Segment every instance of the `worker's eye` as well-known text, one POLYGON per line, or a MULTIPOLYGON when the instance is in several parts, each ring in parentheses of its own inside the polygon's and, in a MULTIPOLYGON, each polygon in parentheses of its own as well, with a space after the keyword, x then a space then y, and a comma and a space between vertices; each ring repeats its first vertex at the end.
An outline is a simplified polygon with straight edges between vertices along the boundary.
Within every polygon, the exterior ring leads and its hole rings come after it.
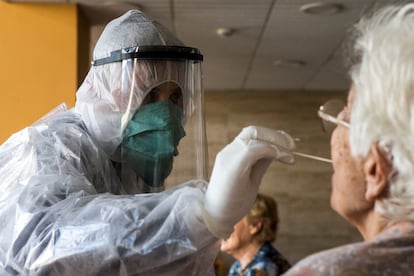
POLYGON ((178 106, 183 107, 183 98, 182 94, 181 89, 177 88, 170 96, 169 99, 170 101, 178 106))

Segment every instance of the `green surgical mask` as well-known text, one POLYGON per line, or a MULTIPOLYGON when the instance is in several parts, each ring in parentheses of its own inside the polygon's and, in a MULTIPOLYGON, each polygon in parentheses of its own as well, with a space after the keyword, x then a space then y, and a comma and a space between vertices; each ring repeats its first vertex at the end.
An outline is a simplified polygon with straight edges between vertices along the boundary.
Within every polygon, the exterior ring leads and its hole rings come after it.
POLYGON ((165 100, 145 105, 139 108, 130 121, 126 128, 122 145, 124 157, 132 169, 144 180, 146 184, 155 187, 162 186, 165 180, 171 172, 173 163, 173 157, 178 154, 177 147, 181 138, 185 137, 185 132, 182 126, 183 110, 169 100, 165 100))

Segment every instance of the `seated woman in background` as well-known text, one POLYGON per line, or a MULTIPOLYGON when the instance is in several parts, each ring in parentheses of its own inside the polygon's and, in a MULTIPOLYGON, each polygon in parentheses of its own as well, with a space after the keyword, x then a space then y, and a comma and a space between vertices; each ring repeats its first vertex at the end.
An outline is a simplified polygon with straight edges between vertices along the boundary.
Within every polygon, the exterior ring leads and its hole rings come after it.
POLYGON ((221 241, 221 250, 238 260, 232 264, 228 276, 238 275, 248 276, 255 275, 280 275, 290 268, 290 264, 271 244, 276 238, 279 220, 278 216, 277 203, 273 198, 258 193, 255 203, 248 214, 234 226, 234 230, 228 238, 221 241))

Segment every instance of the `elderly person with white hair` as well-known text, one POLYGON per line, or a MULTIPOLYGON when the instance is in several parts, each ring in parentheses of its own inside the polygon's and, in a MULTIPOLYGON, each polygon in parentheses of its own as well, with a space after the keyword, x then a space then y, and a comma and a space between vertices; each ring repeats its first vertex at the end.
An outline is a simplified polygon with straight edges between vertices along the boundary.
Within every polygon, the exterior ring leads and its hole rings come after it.
POLYGON ((353 83, 349 93, 347 104, 339 114, 327 114, 329 103, 320 110, 321 117, 337 124, 331 138, 331 153, 333 165, 331 204, 332 208, 356 227, 364 238, 363 242, 351 244, 318 253, 306 258, 295 265, 286 275, 413 275, 414 269, 414 78, 414 3, 398 6, 390 6, 382 8, 371 17, 362 19, 356 26, 353 47, 355 54, 350 72, 353 83))

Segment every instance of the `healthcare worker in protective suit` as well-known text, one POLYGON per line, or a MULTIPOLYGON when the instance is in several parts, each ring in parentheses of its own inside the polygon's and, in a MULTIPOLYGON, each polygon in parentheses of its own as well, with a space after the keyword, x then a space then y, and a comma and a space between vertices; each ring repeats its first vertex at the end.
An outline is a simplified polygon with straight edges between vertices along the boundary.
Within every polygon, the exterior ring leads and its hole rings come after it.
POLYGON ((67 110, 61 105, 33 125, 12 135, 0 148, 0 275, 213 275, 213 262, 219 249, 218 240, 231 234, 234 224, 242 218, 252 206, 262 177, 272 160, 292 163, 293 140, 284 132, 258 127, 247 127, 217 155, 209 185, 206 181, 205 138, 202 103, 201 66, 202 56, 197 49, 186 47, 167 30, 156 22, 148 19, 140 11, 129 11, 107 25, 95 47, 93 64, 85 80, 78 91, 75 108, 67 110))

